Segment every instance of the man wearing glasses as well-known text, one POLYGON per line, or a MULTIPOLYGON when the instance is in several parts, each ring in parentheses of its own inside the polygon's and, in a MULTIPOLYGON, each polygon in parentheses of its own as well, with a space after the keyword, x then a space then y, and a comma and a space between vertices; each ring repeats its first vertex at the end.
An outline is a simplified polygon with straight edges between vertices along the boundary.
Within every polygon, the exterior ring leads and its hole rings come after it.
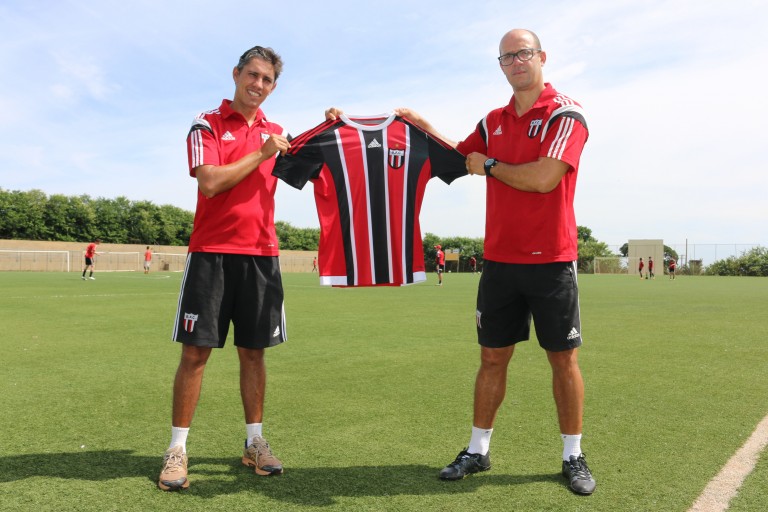
MULTIPOLYGON (((471 174, 486 175, 487 199, 484 256, 485 263, 478 290, 476 318, 481 361, 475 384, 473 427, 469 446, 439 473, 442 480, 456 480, 491 467, 489 445, 497 412, 505 397, 508 365, 516 343, 529 339, 530 323, 532 318, 540 346, 545 349, 552 370, 553 390, 563 445, 561 470, 573 492, 588 495, 597 487, 581 450, 584 386, 577 358, 578 347, 582 345, 576 269, 577 251, 577 231, 573 203, 580 157, 589 133, 580 105, 544 82, 542 69, 548 58, 537 36, 529 30, 515 29, 504 35, 500 43, 499 65, 514 93, 509 105, 491 112, 480 121, 471 135, 455 146, 466 158, 467 169, 471 174)), ((397 112, 444 140, 431 124, 410 109, 401 109, 397 112)))

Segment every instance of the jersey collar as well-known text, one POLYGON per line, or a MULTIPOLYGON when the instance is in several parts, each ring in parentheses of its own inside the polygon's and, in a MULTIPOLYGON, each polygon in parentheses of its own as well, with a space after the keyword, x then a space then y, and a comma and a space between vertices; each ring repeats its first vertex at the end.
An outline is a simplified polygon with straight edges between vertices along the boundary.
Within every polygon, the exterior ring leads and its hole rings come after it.
MULTIPOLYGON (((556 92, 550 83, 545 83, 545 88, 541 93, 534 104, 529 110, 528 113, 539 108, 546 107, 557 94, 556 92)), ((513 95, 508 105, 504 107, 504 112, 518 118, 515 107, 515 97, 513 95)))
MULTIPOLYGON (((240 112, 234 111, 231 107, 232 100, 224 99, 221 104, 219 110, 223 118, 226 119, 233 117, 233 116, 238 117, 245 123, 245 118, 240 112)), ((257 112, 255 120, 253 124, 256 125, 266 124, 267 120, 261 108, 259 108, 257 112)))

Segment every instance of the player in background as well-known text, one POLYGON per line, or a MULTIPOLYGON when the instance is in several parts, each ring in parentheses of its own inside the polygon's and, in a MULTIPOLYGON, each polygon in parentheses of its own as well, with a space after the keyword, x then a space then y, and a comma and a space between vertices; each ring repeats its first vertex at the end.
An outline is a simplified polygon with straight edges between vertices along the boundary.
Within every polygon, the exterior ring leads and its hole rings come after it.
POLYGON ((469 264, 471 272, 474 274, 477 272, 477 260, 475 256, 471 256, 469 260, 469 264))
POLYGON ((150 272, 151 263, 152 257, 152 252, 149 245, 148 245, 144 254, 144 273, 147 274, 150 272))
POLYGON ((668 268, 669 277, 670 281, 675 279, 676 261, 674 259, 670 258, 668 268))
POLYGON ((102 254, 96 251, 97 246, 101 243, 101 239, 97 239, 88 245, 85 251, 84 258, 85 259, 84 268, 82 275, 82 279, 86 281, 86 273, 90 268, 90 274, 88 279, 95 280, 94 275, 93 277, 95 261, 95 255, 102 254))
MULTIPOLYGON (((514 93, 509 104, 488 114, 469 137, 455 147, 466 156, 466 166, 471 174, 486 176, 486 224, 484 244, 484 266, 478 290, 476 319, 481 361, 475 384, 473 427, 468 447, 440 472, 440 479, 458 480, 469 474, 490 469, 490 442, 497 411, 504 399, 507 387, 507 371, 516 343, 529 339, 530 322, 533 317, 539 344, 545 349, 552 372, 553 390, 563 446, 561 471, 573 492, 587 495, 594 491, 596 484, 581 449, 584 385, 577 359, 578 349, 582 344, 576 268, 577 252, 577 230, 573 202, 580 158, 588 133, 582 109, 577 103, 544 82, 542 69, 547 59, 537 36, 529 30, 515 29, 504 35, 500 43, 499 65, 514 93)), ((434 135, 445 140, 428 121, 409 109, 397 109, 398 113, 434 135)))
POLYGON ((648 261, 648 273, 647 278, 650 279, 654 279, 655 275, 654 274, 654 263, 652 257, 649 256, 648 261))
POLYGON ((223 100, 219 107, 196 116, 187 138, 190 175, 198 181, 198 196, 193 228, 177 311, 173 339, 181 343, 181 358, 174 381, 171 438, 158 481, 159 489, 174 490, 188 488, 186 440, 200 394, 204 369, 213 348, 223 348, 231 321, 240 365, 240 392, 244 410, 246 440, 241 461, 261 476, 283 473, 283 464, 273 454, 262 434, 266 373, 264 349, 286 341, 282 284, 278 258, 278 243, 274 223, 274 197, 277 179, 271 176, 276 154, 290 147, 282 127, 268 120, 260 107, 274 90, 283 65, 280 57, 270 48, 255 46, 242 55, 232 73, 235 89, 233 100, 223 100))
POLYGON ((312 266, 312 272, 316 272, 318 271, 317 262, 317 257, 313 257, 312 266))
POLYGON ((645 265, 642 256, 640 259, 639 257, 638 270, 640 279, 643 279, 643 270, 645 265))
POLYGON ((435 245, 434 247, 436 250, 436 270, 438 277, 438 286, 442 286, 443 282, 443 274, 445 270, 445 254, 442 250, 441 245, 435 245))

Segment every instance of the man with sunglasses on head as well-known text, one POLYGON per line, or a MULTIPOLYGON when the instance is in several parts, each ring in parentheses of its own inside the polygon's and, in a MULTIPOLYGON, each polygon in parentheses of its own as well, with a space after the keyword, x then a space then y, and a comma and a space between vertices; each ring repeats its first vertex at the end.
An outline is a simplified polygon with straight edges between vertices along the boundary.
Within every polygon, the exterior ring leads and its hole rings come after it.
POLYGON ((159 488, 168 491, 188 488, 186 440, 200 394, 204 369, 213 348, 223 348, 231 322, 240 365, 240 389, 246 424, 246 440, 241 461, 259 476, 280 475, 284 468, 261 435, 266 378, 264 349, 286 341, 282 285, 278 257, 278 243, 274 223, 274 197, 277 179, 271 175, 276 155, 290 147, 282 126, 267 120, 260 106, 274 90, 283 65, 281 58, 270 48, 256 46, 244 52, 232 73, 235 89, 234 100, 223 100, 218 108, 200 114, 194 119, 187 138, 187 145, 190 175, 197 180, 198 196, 193 228, 178 304, 173 340, 181 343, 181 359, 174 379, 171 440, 158 481, 159 488))
MULTIPOLYGON (((494 110, 482 119, 472 134, 454 147, 466 157, 467 170, 472 174, 486 176, 487 196, 484 266, 478 290, 476 320, 481 359, 475 385, 473 426, 469 445, 438 475, 445 480, 459 480, 470 474, 491 469, 489 446, 495 418, 506 394, 508 366, 516 343, 529 339, 531 318, 540 345, 546 352, 552 370, 553 390, 563 445, 561 470, 574 493, 590 495, 596 486, 581 449, 584 385, 576 356, 582 342, 576 269, 577 251, 577 231, 573 203, 580 156, 589 134, 582 109, 577 103, 544 82, 542 69, 547 59, 537 36, 529 30, 515 29, 504 35, 500 43, 500 68, 513 90, 513 97, 507 106, 494 110)), ((447 141, 420 115, 408 109, 399 109, 398 113, 439 138, 447 141)))

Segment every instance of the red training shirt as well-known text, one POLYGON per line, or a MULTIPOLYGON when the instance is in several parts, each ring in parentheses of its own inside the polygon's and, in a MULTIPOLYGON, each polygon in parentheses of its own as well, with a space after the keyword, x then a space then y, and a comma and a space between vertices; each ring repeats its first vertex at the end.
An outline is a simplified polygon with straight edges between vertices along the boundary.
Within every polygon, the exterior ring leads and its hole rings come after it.
MULTIPOLYGON (((198 199, 188 252, 198 252, 274 256, 278 256, 278 242, 274 225, 274 196, 278 180, 271 175, 275 159, 271 158, 263 163, 234 187, 211 198, 207 198, 198 189, 198 199)), ((249 127, 243 115, 231 109, 231 100, 223 100, 220 108, 199 114, 194 120, 187 138, 188 161, 191 176, 195 177, 194 168, 203 165, 225 165, 238 160, 247 154, 260 149, 271 134, 285 134, 281 125, 268 121, 260 108, 253 124, 249 127)))
POLYGON ((514 95, 507 106, 492 111, 479 122, 474 132, 456 147, 463 155, 478 151, 507 164, 521 164, 535 161, 542 157, 554 158, 569 164, 570 168, 555 189, 545 194, 521 191, 509 186, 494 178, 487 178, 487 197, 484 259, 498 262, 526 264, 571 261, 577 260, 577 227, 573 205, 579 161, 588 133, 583 111, 578 103, 559 93, 548 83, 531 109, 521 116, 517 115, 514 106, 514 95))

